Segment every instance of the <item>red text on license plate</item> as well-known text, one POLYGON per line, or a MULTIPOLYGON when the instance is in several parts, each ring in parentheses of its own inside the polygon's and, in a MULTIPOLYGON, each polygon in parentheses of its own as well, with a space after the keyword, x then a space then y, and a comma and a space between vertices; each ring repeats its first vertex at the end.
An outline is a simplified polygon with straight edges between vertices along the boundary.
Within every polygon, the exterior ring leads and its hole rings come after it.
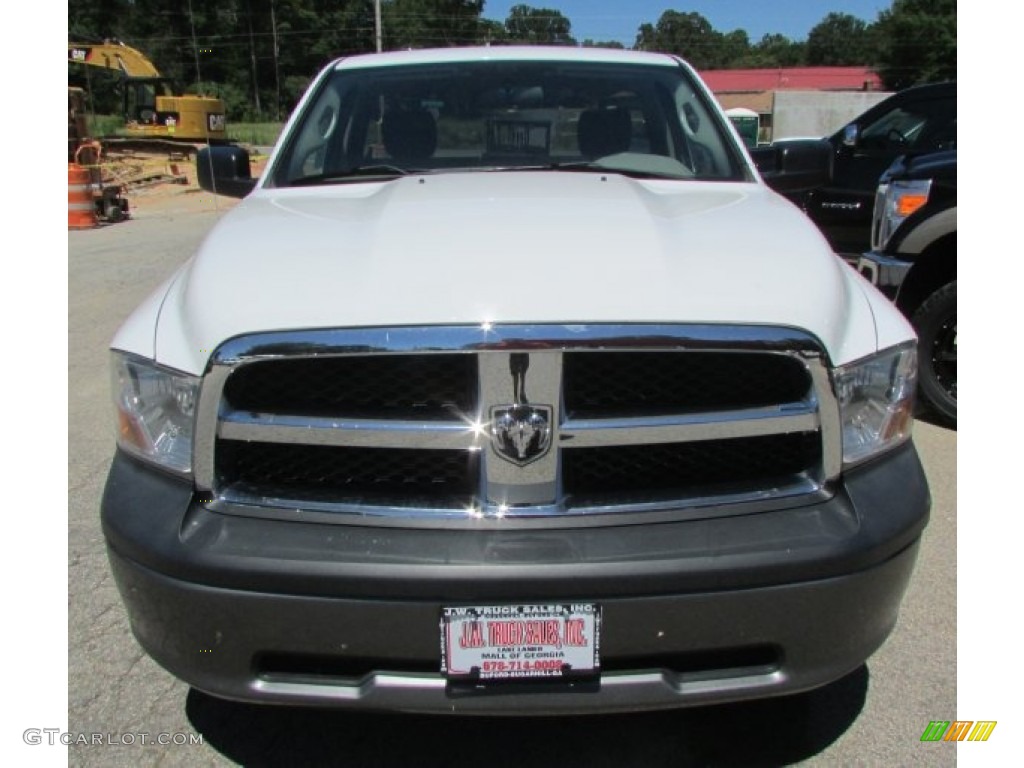
POLYGON ((596 675, 599 669, 600 608, 593 602, 535 605, 444 607, 441 616, 441 671, 450 679, 486 680, 583 677, 596 675))

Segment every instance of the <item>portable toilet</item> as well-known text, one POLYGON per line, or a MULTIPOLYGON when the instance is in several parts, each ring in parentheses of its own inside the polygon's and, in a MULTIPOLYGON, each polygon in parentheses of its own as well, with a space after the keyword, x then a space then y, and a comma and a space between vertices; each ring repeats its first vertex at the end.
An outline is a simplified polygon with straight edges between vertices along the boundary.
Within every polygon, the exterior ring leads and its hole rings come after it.
POLYGON ((758 113, 750 109, 739 107, 726 110, 726 114, 735 126, 742 140, 748 148, 752 148, 756 147, 758 143, 759 123, 759 117, 758 113))

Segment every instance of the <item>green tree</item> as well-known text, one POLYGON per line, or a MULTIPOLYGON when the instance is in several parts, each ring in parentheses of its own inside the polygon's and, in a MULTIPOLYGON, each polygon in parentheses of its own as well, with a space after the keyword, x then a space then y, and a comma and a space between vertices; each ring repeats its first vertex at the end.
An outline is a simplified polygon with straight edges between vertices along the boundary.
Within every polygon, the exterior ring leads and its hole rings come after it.
POLYGON ((742 66, 744 61, 748 58, 751 48, 747 33, 742 30, 735 30, 729 33, 719 34, 720 43, 716 48, 713 59, 715 68, 726 68, 742 66))
POLYGON ((129 0, 68 0, 68 23, 69 41, 78 42, 100 42, 105 38, 123 35, 122 24, 133 3, 129 0))
POLYGON ((806 63, 806 43, 792 41, 784 35, 775 33, 764 35, 760 41, 753 45, 745 61, 744 66, 759 68, 772 67, 790 67, 801 66, 806 63))
POLYGON ((877 60, 877 71, 887 89, 896 90, 922 83, 956 79, 956 0, 894 0, 890 9, 880 13, 877 24, 879 48, 877 60))
POLYGON ((480 18, 477 35, 477 42, 481 44, 503 44, 507 42, 507 34, 504 23, 500 21, 480 18))
POLYGON ((385 47, 389 49, 439 47, 472 44, 480 40, 481 31, 480 16, 484 6, 483 0, 389 0, 382 6, 385 47))
POLYGON ((655 26, 645 22, 640 26, 634 47, 638 50, 663 52, 675 54, 685 59, 697 69, 711 69, 717 67, 721 58, 722 36, 713 29, 709 21, 696 12, 684 13, 668 9, 661 16, 655 26))
POLYGON ((828 14, 823 20, 810 30, 806 45, 806 60, 808 65, 817 66, 832 66, 865 65, 871 63, 875 56, 874 36, 871 27, 864 21, 849 14, 832 12, 828 14))
POLYGON ((536 8, 523 4, 512 6, 505 23, 508 42, 523 44, 554 44, 575 45, 576 41, 571 35, 571 22, 560 11, 544 8, 536 8))
POLYGON ((595 41, 588 38, 581 43, 581 46, 585 48, 597 48, 620 49, 626 48, 623 44, 617 41, 595 41))

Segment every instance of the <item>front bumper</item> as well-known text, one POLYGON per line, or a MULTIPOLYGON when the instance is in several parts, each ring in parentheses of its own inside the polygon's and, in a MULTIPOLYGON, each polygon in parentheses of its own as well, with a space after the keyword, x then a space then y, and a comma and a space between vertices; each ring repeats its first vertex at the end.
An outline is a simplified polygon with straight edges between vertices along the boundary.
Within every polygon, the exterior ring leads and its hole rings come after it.
POLYGON ((852 472, 830 500, 754 514, 659 523, 563 529, 409 529, 271 520, 212 512, 194 497, 190 486, 119 455, 112 465, 101 512, 110 560, 137 639, 154 659, 190 685, 225 698, 272 703, 340 706, 422 712, 529 714, 614 711, 698 705, 799 692, 831 681, 860 666, 891 632, 914 562, 931 500, 912 444, 852 472), (550 601, 598 601, 603 609, 600 678, 598 682, 471 687, 449 686, 438 672, 440 607, 550 601))
POLYGON ((876 251, 872 251, 861 255, 855 265, 858 272, 868 280, 890 299, 894 300, 907 274, 913 265, 909 262, 892 257, 876 251))

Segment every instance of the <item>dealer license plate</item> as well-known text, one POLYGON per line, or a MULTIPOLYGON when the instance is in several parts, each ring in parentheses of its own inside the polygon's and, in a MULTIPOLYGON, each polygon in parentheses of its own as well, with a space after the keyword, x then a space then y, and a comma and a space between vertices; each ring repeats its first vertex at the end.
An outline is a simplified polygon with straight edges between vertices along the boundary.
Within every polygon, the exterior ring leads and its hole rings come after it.
POLYGON ((568 603, 564 604, 448 607, 442 609, 440 624, 441 671, 449 680, 498 680, 561 679, 595 677, 599 671, 600 626, 601 618, 600 607, 592 603, 568 603))

